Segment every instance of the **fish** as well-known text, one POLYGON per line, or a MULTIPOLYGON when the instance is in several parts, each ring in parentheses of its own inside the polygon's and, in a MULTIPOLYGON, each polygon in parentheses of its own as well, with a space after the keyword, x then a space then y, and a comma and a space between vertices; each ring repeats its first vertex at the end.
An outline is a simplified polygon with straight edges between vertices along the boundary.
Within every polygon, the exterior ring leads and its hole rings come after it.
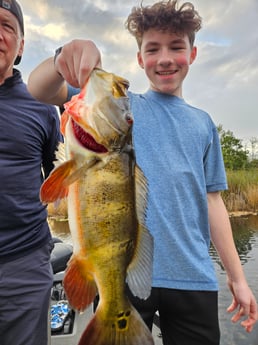
POLYGON ((79 345, 155 345, 151 332, 129 300, 126 292, 128 287, 134 295, 142 299, 148 298, 151 290, 153 250, 153 239, 146 225, 146 216, 148 193, 148 184, 144 175, 136 162, 132 136, 133 121, 127 91, 130 84, 126 79, 96 67, 79 94, 73 96, 71 100, 64 105, 65 110, 61 118, 61 128, 64 138, 60 156, 65 156, 65 161, 56 167, 42 185, 40 195, 42 202, 49 203, 67 198, 68 218, 73 245, 73 254, 67 266, 63 282, 66 295, 70 305, 75 310, 82 312, 99 296, 99 303, 80 339, 79 345))

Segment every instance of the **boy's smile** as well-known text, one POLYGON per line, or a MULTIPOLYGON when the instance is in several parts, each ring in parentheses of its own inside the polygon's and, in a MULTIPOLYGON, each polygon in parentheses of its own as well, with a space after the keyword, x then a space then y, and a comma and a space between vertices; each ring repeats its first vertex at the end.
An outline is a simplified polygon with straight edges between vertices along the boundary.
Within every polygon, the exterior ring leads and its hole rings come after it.
POLYGON ((155 29, 150 29, 143 34, 141 49, 138 53, 138 62, 141 67, 144 68, 146 74, 150 82, 150 86, 152 90, 177 96, 182 98, 182 84, 184 79, 187 74, 190 65, 194 60, 196 56, 196 47, 192 48, 187 35, 182 35, 165 31, 159 31, 155 29))

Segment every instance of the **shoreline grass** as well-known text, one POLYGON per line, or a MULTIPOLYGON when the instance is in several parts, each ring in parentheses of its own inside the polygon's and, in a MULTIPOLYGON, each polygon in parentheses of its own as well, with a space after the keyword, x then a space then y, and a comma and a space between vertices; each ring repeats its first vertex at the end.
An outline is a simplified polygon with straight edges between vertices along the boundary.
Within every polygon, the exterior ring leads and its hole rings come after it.
POLYGON ((250 170, 238 170, 234 171, 230 170, 227 171, 228 186, 229 186, 228 190, 222 192, 222 197, 229 212, 240 212, 245 211, 254 213, 258 212, 258 169, 254 169, 250 170))

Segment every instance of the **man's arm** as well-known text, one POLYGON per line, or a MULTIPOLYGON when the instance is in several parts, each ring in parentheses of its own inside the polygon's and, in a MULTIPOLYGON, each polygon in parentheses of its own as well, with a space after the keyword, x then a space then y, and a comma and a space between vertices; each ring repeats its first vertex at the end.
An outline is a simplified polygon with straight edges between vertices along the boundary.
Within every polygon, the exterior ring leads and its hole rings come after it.
POLYGON ((28 80, 28 89, 31 94, 40 101, 61 106, 67 99, 67 86, 66 82, 73 86, 82 88, 85 84, 92 70, 96 67, 101 67, 101 58, 99 50, 93 42, 89 40, 73 40, 63 46, 56 58, 52 57, 46 60, 36 67, 31 73, 28 80))
POLYGON ((247 319, 241 322, 241 325, 245 328, 247 332, 251 332, 258 316, 257 311, 257 304, 254 296, 247 283, 242 267, 234 242, 232 232, 231 226, 226 208, 219 192, 209 193, 208 194, 209 220, 211 232, 211 238, 228 276, 228 285, 233 296, 232 304, 228 307, 227 312, 234 312, 238 307, 238 310, 232 318, 232 322, 238 322, 242 317, 247 316, 247 319))
POLYGON ((65 101, 67 97, 67 86, 62 76, 58 74, 54 66, 54 58, 52 57, 44 61, 33 70, 30 75, 28 81, 28 89, 32 96, 42 102, 53 104, 58 106, 62 106, 65 101))

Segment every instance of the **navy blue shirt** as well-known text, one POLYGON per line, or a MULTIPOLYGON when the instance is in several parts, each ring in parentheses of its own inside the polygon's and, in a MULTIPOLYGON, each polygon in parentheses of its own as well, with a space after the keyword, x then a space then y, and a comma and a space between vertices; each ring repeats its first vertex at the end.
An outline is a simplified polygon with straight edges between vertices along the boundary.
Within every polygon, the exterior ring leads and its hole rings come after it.
POLYGON ((47 213, 46 208, 40 201, 39 193, 44 177, 48 175, 52 169, 57 143, 61 140, 59 118, 55 107, 38 102, 29 93, 19 71, 14 69, 13 76, 7 79, 0 87, 0 207, 0 262, 6 262, 25 255, 44 245, 51 237, 47 221, 47 213))

